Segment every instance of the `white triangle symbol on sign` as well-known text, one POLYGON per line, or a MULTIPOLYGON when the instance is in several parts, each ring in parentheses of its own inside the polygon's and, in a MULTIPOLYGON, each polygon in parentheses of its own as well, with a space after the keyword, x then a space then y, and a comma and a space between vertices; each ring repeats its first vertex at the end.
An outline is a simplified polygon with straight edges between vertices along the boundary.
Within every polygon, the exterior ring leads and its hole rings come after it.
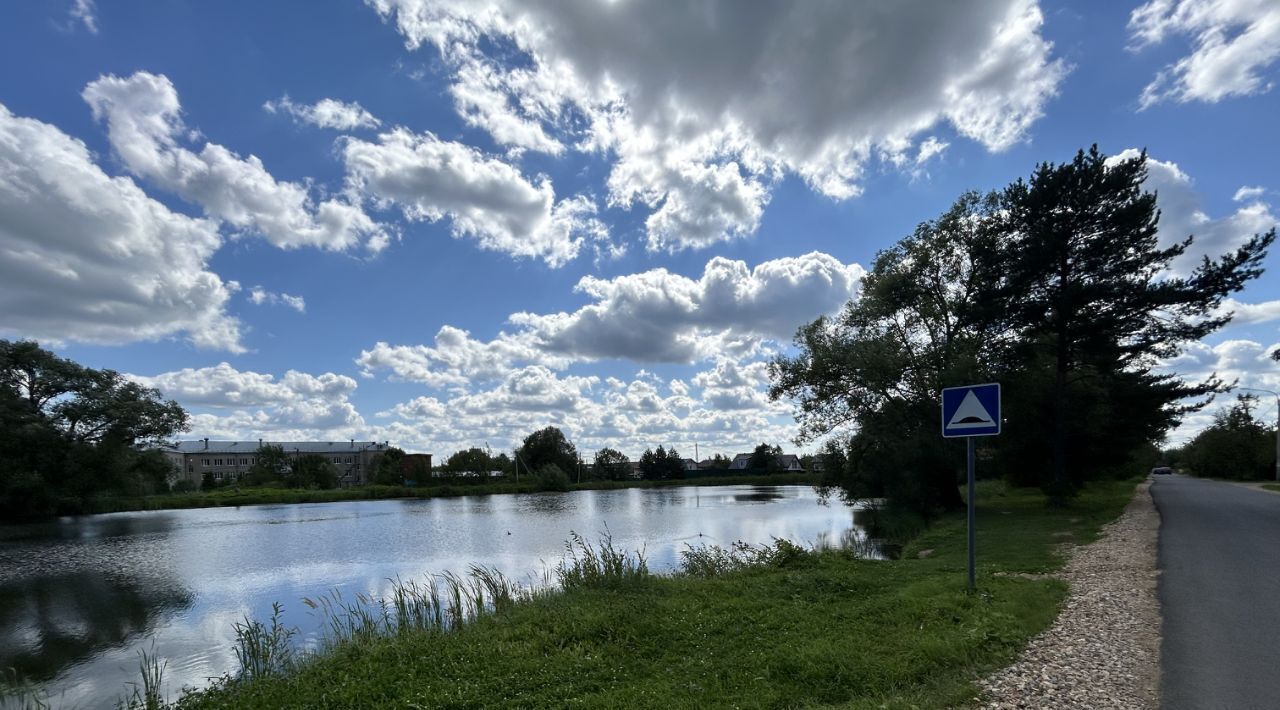
POLYGON ((973 390, 969 390, 947 425, 947 429, 962 429, 991 427, 995 425, 993 419, 974 394, 973 390))

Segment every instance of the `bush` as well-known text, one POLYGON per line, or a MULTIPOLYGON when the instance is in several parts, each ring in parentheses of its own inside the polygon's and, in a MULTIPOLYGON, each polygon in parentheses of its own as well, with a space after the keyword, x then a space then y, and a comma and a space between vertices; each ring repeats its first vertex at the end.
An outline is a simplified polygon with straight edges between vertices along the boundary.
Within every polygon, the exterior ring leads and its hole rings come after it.
POLYGON ((558 466, 554 464, 547 464, 535 471, 534 480, 538 490, 547 491, 568 491, 570 484, 569 476, 558 466))
POLYGON ((184 479, 178 481, 171 487, 170 492, 175 493, 189 493, 194 492, 199 489, 192 481, 184 479))

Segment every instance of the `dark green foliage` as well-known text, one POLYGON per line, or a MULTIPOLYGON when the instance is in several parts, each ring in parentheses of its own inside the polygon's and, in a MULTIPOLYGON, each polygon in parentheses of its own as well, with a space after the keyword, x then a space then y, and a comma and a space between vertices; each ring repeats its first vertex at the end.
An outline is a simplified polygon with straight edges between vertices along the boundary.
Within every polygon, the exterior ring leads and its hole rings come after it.
POLYGON ((607 480, 624 480, 631 477, 631 469, 629 459, 619 451, 607 447, 598 451, 595 455, 592 470, 595 478, 607 480))
POLYGON ((1182 448, 1178 456, 1183 469, 1196 476, 1242 480, 1272 480, 1275 475, 1275 430, 1254 418, 1253 413, 1258 401, 1253 396, 1240 396, 1234 404, 1216 414, 1213 423, 1182 448))
POLYGON ((556 464, 546 464, 534 472, 533 479, 538 490, 545 491, 567 491, 570 487, 570 479, 568 474, 556 464))
POLYGON ((549 464, 554 464, 564 471, 576 471, 578 464, 577 450, 558 427, 549 426, 541 430, 531 433, 524 439, 522 447, 518 450, 519 462, 523 473, 535 472, 549 464))
POLYGON ((397 447, 388 447, 385 451, 374 458, 371 463, 373 470, 373 482, 378 485, 397 486, 403 484, 402 462, 405 452, 397 447))
POLYGON ((670 480, 684 478, 686 474, 682 458, 674 447, 668 451, 661 445, 655 450, 646 449, 642 454, 639 461, 639 466, 641 477, 647 480, 670 480))
MULTIPOLYGON (((270 483, 284 484, 292 469, 292 460, 280 445, 265 444, 260 446, 255 452, 255 462, 243 477, 243 484, 251 486, 259 486, 270 483)), ((206 480, 211 480, 211 473, 205 472, 206 480)))
POLYGON ((1196 383, 1153 371, 1159 360, 1173 357, 1187 344, 1219 329, 1230 319, 1217 310, 1227 296, 1258 275, 1274 230, 1215 260, 1206 259, 1187 275, 1170 274, 1167 267, 1191 245, 1191 237, 1166 249, 1157 245, 1155 196, 1142 190, 1146 156, 1111 162, 1094 147, 1065 164, 1042 164, 1032 176, 997 193, 963 195, 948 212, 878 255, 859 296, 835 318, 822 318, 798 330, 798 355, 773 361, 771 396, 794 399, 803 440, 813 440, 847 428, 857 432, 835 444, 824 480, 850 497, 885 495, 927 516, 960 505, 955 484, 964 469, 963 444, 940 438, 938 416, 941 388, 992 381, 1003 383, 1003 435, 982 442, 980 472, 1001 474, 1015 483, 1043 486, 1059 505, 1089 479, 1133 473, 1131 467, 1167 430, 1227 385, 1215 378, 1196 383))
POLYGON ((999 222, 1006 249, 1006 281, 994 295, 1005 304, 1021 361, 1047 365, 1053 375, 1045 399, 1049 404, 1052 479, 1045 481, 1055 496, 1067 495, 1102 460, 1156 439, 1192 407, 1178 405, 1179 400, 1222 391, 1224 384, 1215 379, 1189 385, 1175 375, 1153 374, 1156 359, 1176 356, 1185 343, 1199 339, 1229 323, 1230 315, 1213 312, 1225 298, 1262 273, 1261 263, 1276 233, 1258 235, 1237 250, 1214 261, 1206 259, 1188 276, 1169 275, 1165 269, 1192 244, 1192 236, 1167 248, 1158 247, 1156 196, 1141 189, 1146 175, 1146 155, 1110 163, 1095 146, 1066 164, 1041 164, 1027 182, 1020 180, 1003 191, 1001 203, 1005 210, 999 222), (1096 424, 1092 429, 1078 429, 1080 422, 1096 424))
POLYGON ((115 371, 90 369, 40 348, 35 342, 0 340, 0 515, 11 518, 28 518, 60 513, 76 513, 90 508, 92 499, 102 495, 144 495, 167 490, 171 467, 161 454, 145 450, 187 427, 187 414, 176 402, 163 400, 159 392, 129 380, 115 371))
POLYGON ((298 488, 308 488, 329 489, 334 488, 337 484, 339 473, 337 469, 327 456, 316 454, 304 454, 294 459, 291 471, 283 478, 286 486, 298 488))
POLYGON ((766 443, 760 443, 753 451, 746 466, 749 470, 768 473, 774 473, 781 470, 780 458, 782 451, 778 445, 771 446, 766 443))

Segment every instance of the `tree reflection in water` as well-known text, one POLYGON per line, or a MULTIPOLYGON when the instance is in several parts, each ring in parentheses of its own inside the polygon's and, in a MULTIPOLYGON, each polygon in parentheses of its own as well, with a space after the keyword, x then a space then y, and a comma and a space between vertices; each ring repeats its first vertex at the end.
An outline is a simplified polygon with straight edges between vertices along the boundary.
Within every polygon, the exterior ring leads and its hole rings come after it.
POLYGON ((0 585, 0 668, 13 669, 19 681, 41 682, 52 678, 63 668, 91 657, 107 648, 126 644, 136 635, 148 632, 163 614, 190 606, 192 595, 177 584, 164 580, 113 579, 92 571, 21 579, 0 585))

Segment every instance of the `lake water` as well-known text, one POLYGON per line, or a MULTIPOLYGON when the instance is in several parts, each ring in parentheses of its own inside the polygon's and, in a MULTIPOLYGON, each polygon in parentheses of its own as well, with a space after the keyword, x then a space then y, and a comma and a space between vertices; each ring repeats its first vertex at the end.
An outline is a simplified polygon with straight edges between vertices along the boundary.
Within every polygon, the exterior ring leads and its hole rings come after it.
POLYGON ((299 628, 301 639, 316 639, 318 620, 301 601, 338 590, 348 599, 359 593, 386 595, 390 578, 423 579, 426 573, 467 570, 473 563, 494 567, 518 581, 531 581, 559 562, 572 530, 594 542, 607 528, 617 548, 643 551, 653 572, 675 569, 686 545, 770 542, 775 537, 807 544, 835 544, 864 535, 854 522, 855 510, 836 502, 823 506, 812 488, 804 486, 717 486, 533 494, 126 513, 68 518, 46 524, 0 527, 0 669, 16 669, 19 676, 41 684, 56 706, 112 707, 138 677, 139 650, 152 651, 167 662, 164 687, 172 695, 183 686, 200 686, 235 667, 233 626, 245 618, 268 619, 273 601, 283 603, 285 623, 299 628))

